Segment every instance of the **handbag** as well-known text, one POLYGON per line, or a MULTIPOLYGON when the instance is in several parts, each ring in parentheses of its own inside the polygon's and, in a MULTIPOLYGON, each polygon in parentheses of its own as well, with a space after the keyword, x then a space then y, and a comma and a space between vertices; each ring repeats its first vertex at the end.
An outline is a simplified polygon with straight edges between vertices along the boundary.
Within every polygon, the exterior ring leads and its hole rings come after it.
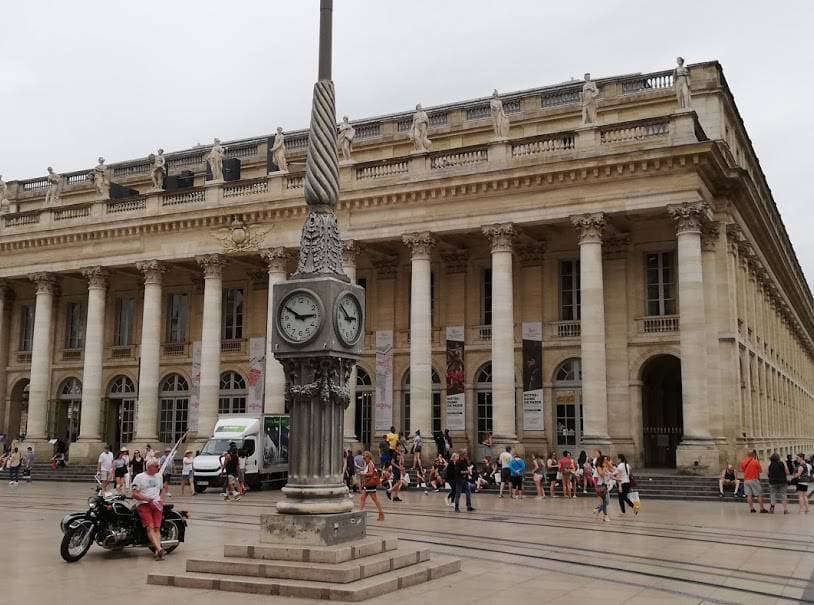
POLYGON ((364 486, 373 488, 379 486, 381 481, 379 474, 375 469, 372 475, 365 475, 364 482, 364 486))

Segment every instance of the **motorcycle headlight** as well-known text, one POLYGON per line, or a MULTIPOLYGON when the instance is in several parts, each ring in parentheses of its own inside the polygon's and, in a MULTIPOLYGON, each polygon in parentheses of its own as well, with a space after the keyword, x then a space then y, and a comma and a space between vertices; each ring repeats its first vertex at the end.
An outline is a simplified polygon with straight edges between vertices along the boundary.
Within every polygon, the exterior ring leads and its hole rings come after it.
POLYGON ((96 504, 96 496, 93 496, 89 497, 87 502, 88 502, 89 507, 93 508, 96 504))

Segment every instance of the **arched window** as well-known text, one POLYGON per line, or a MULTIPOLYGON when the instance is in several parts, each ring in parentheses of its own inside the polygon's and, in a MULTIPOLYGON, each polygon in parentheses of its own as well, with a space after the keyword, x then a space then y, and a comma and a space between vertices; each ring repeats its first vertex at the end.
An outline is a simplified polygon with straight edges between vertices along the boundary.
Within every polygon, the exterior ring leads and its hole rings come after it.
POLYGON ((160 405, 158 437, 161 442, 168 443, 175 443, 187 430, 189 402, 189 387, 186 379, 177 374, 170 374, 161 382, 160 393, 160 405))
POLYGON ((119 429, 119 443, 129 443, 133 441, 134 431, 136 388, 132 380, 128 376, 120 375, 114 378, 110 383, 108 389, 108 399, 117 404, 118 421, 119 429))
POLYGON ((63 381, 58 390, 58 411, 56 417, 56 435, 63 438, 69 442, 75 442, 78 438, 80 426, 81 414, 82 382, 77 378, 71 377, 63 381))
MULTIPOLYGON (((432 389, 431 422, 431 434, 441 430, 441 389, 442 387, 439 373, 432 367, 431 374, 432 389)), ((411 405, 410 394, 410 369, 405 372, 403 383, 402 394, 402 429, 406 436, 410 434, 411 405)), ((426 427, 418 427, 418 429, 426 431, 426 427)))
POLYGON ((239 373, 232 371, 228 371, 221 374, 219 398, 219 414, 246 414, 246 407, 247 391, 245 381, 239 373))
POLYGON ((373 403, 375 391, 370 376, 361 366, 357 365, 357 376, 355 394, 355 433, 360 442, 368 449, 371 443, 373 412, 373 403))
POLYGON ((477 419, 477 433, 478 443, 481 443, 488 433, 493 432, 493 410, 492 387, 492 362, 488 362, 476 371, 474 388, 476 401, 477 419))
POLYGON ((577 358, 571 358, 562 362, 555 371, 553 375, 556 434, 556 443, 559 448, 575 448, 580 444, 583 427, 581 391, 582 381, 581 360, 577 358))

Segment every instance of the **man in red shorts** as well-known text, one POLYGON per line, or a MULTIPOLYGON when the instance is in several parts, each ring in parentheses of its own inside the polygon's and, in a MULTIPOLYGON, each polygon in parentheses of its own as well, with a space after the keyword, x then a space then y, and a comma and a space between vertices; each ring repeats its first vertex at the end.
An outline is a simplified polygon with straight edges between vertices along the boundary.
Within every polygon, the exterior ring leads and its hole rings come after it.
POLYGON ((163 480, 159 472, 160 464, 156 458, 149 458, 146 465, 146 471, 137 475, 131 482, 132 490, 132 497, 141 502, 137 507, 137 511, 149 539, 155 550, 154 555, 155 560, 163 560, 166 553, 161 546, 160 530, 163 513, 163 503, 161 499, 164 492, 163 480))

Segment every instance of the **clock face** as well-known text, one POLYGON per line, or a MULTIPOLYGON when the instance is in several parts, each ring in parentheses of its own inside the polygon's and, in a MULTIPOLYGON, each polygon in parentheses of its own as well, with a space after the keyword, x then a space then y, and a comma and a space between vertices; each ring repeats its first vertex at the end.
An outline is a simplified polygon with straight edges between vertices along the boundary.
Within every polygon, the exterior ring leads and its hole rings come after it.
POLYGON ((362 331, 362 310, 358 298, 350 292, 346 292, 338 298, 336 305, 335 318, 335 323, 336 331, 339 338, 345 346, 351 346, 356 343, 360 336, 362 331))
POLYGON ((278 328, 283 337, 295 344, 300 344, 308 342, 318 333, 322 322, 321 305, 313 293, 303 290, 298 290, 288 295, 281 304, 278 311, 278 328))

